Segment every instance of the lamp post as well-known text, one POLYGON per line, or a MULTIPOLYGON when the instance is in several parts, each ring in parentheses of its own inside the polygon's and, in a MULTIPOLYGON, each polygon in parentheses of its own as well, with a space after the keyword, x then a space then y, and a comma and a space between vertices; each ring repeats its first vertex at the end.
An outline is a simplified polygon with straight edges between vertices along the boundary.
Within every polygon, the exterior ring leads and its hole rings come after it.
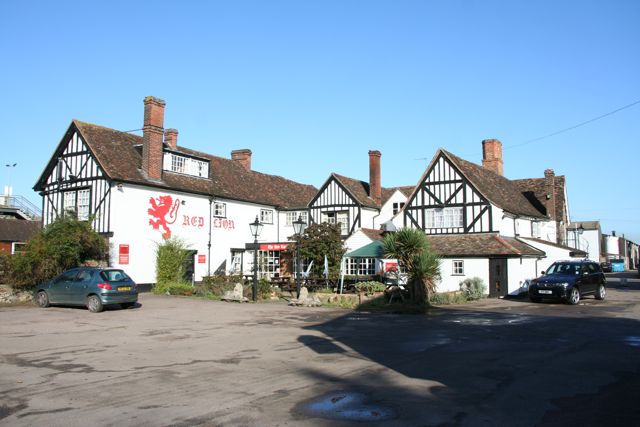
POLYGON ((253 277, 252 294, 252 298, 253 302, 257 302, 257 286, 258 264, 258 237, 262 230, 263 225, 258 219, 258 215, 253 222, 249 224, 251 233, 254 238, 254 261, 253 265, 254 271, 253 277))
POLYGON ((299 245, 301 240, 301 236, 304 231, 306 227, 306 223, 302 219, 301 215, 299 215, 298 219, 291 224, 293 224, 294 232, 297 238, 296 247, 296 280, 297 298, 301 297, 300 296, 300 266, 299 249, 299 245))

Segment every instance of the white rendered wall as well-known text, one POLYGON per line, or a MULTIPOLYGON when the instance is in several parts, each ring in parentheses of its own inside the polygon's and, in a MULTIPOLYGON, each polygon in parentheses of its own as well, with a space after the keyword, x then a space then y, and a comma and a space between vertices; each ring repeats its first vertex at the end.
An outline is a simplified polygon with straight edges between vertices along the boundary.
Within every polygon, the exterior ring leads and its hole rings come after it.
POLYGON ((437 286, 437 292, 451 292, 460 290, 459 284, 466 279, 477 277, 481 278, 487 287, 487 293, 489 280, 488 275, 489 271, 487 258, 442 258, 440 267, 441 279, 437 286), (453 260, 462 260, 464 264, 464 275, 453 275, 453 260))
POLYGON ((379 229, 382 224, 390 220, 394 217, 393 210, 393 203, 406 203, 407 197, 403 193, 398 190, 396 190, 393 194, 381 208, 378 216, 374 218, 373 224, 364 226, 368 228, 379 229))
POLYGON ((536 258, 511 258, 507 260, 508 282, 508 295, 516 295, 525 290, 525 281, 532 279, 538 276, 536 272, 537 260, 536 258))
POLYGON ((372 242, 372 241, 362 230, 358 230, 353 234, 345 240, 344 245, 346 249, 346 253, 353 251, 362 247, 372 242))
POLYGON ((184 241, 188 249, 195 250, 195 280, 199 280, 210 272, 212 273, 226 261, 227 270, 230 266, 230 248, 243 249, 246 243, 254 242, 249 227, 262 208, 274 210, 274 223, 264 225, 258 242, 278 242, 278 218, 277 211, 271 207, 219 199, 215 201, 226 203, 226 218, 210 218, 209 196, 200 196, 138 186, 123 185, 122 190, 112 187, 111 212, 111 228, 113 235, 110 239, 110 264, 122 268, 138 283, 155 283, 155 254, 156 246, 167 232, 161 225, 156 230, 149 222, 159 220, 147 211, 153 209, 152 198, 157 204, 160 197, 170 197, 172 205, 178 200, 174 216, 164 216, 172 237, 178 237, 184 241), (119 249, 120 244, 129 246, 129 264, 120 264, 119 249), (208 246, 210 229, 211 231, 211 251, 209 259, 208 246))

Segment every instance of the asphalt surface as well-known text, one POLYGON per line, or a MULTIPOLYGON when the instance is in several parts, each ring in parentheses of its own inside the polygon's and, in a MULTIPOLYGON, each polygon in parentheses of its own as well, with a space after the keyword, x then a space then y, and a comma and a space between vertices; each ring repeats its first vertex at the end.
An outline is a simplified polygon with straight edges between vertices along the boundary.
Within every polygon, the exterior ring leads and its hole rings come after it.
POLYGON ((20 306, 0 308, 0 425, 21 426, 139 425, 146 426, 345 426, 350 425, 415 426, 640 426, 640 280, 636 273, 608 274, 608 293, 605 302, 588 297, 578 306, 550 303, 534 304, 524 300, 486 300, 476 303, 431 309, 427 315, 372 314, 321 308, 289 307, 281 303, 237 304, 143 294, 138 308, 126 310, 114 309, 95 315, 82 308, 20 306))

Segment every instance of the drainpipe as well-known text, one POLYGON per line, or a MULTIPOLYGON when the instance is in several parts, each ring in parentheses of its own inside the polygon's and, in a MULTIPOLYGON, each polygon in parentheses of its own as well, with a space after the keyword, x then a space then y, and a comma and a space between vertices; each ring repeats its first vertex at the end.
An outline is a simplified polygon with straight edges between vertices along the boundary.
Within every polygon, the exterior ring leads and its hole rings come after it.
POLYGON ((207 251, 208 249, 207 258, 208 262, 207 271, 208 269, 207 275, 211 277, 210 267, 211 269, 211 248, 212 226, 212 209, 213 197, 209 197, 209 227, 208 238, 207 251))

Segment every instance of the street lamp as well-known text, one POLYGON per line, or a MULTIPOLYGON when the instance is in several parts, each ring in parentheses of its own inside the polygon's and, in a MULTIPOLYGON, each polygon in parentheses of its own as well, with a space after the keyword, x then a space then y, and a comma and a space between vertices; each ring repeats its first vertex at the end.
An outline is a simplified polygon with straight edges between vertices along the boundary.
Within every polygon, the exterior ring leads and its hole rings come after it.
POLYGON ((11 164, 5 164, 5 167, 8 168, 7 173, 7 185, 5 189, 6 190, 5 192, 7 196, 12 196, 11 177, 11 173, 12 169, 16 167, 18 163, 15 163, 11 164))
POLYGON ((252 291, 252 299, 255 303, 257 300, 257 285, 258 263, 257 259, 258 251, 258 237, 262 231, 263 225, 258 219, 258 215, 253 222, 249 224, 251 233, 254 238, 254 269, 252 291))
POLYGON ((299 249, 299 245, 301 240, 301 236, 304 231, 306 227, 306 223, 299 214, 298 219, 292 223, 294 230, 294 232, 297 238, 296 247, 296 279, 297 299, 300 295, 300 266, 299 249))
POLYGON ((579 250, 580 250, 579 235, 582 235, 584 231, 584 228, 582 224, 578 227, 577 226, 573 228, 574 234, 575 244, 575 248, 579 250))

